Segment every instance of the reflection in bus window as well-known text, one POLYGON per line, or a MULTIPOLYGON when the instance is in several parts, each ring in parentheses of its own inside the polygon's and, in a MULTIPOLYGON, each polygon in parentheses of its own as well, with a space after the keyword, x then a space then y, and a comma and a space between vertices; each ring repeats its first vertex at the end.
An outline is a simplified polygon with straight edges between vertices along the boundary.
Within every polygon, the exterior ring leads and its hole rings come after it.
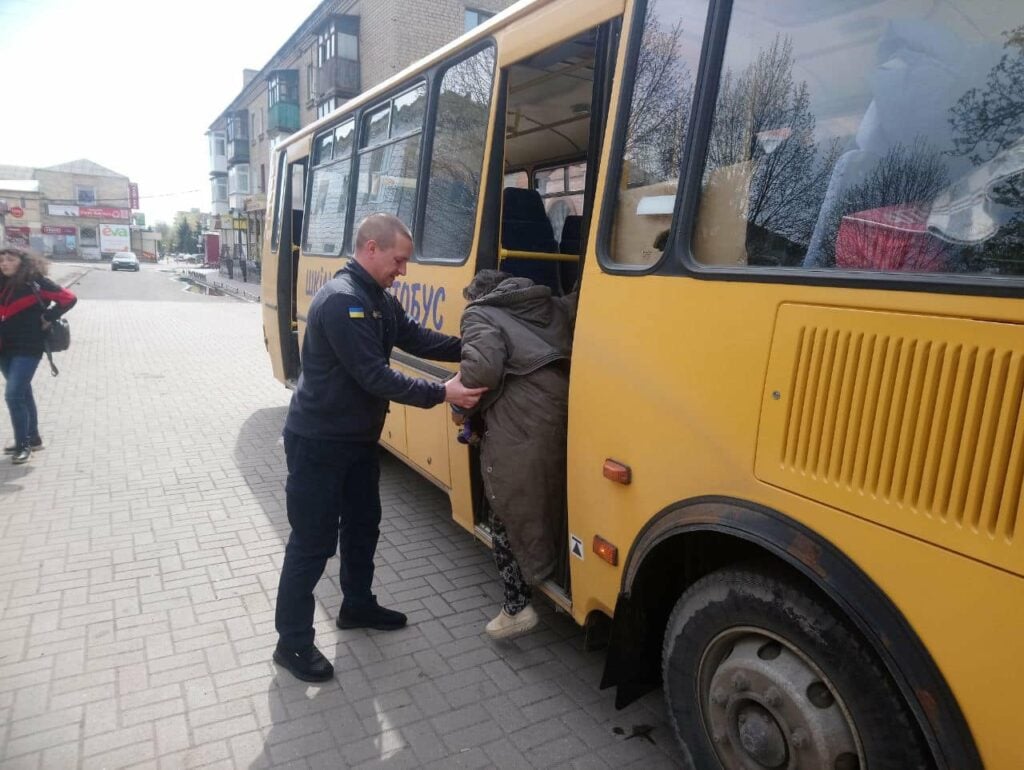
POLYGON ((353 220, 358 223, 367 215, 379 212, 392 213, 404 221, 411 229, 414 225, 415 203, 419 164, 420 147, 426 95, 425 86, 421 85, 390 101, 365 117, 361 149, 357 158, 358 166, 357 190, 353 220))
POLYGON ((345 242, 345 229, 351 166, 352 135, 354 131, 354 121, 349 120, 317 141, 316 147, 322 146, 323 139, 330 138, 334 145, 334 161, 328 156, 312 170, 310 205, 304 251, 314 254, 338 255, 342 252, 345 242))
POLYGON ((494 64, 494 50, 488 48, 450 68, 441 81, 428 184, 421 252, 423 259, 429 259, 461 262, 469 256, 474 230, 477 197, 479 193, 492 87, 494 64))
POLYGON ((609 257, 616 262, 628 265, 652 265, 659 259, 664 250, 681 169, 681 151, 689 123, 694 93, 694 75, 699 61, 708 3, 692 0, 652 0, 647 5, 633 79, 629 118, 626 126, 621 175, 609 257))
POLYGON ((1024 16, 1019 5, 986 0, 968 5, 937 1, 924 14, 921 4, 907 0, 853 3, 830 0, 809 6, 806 0, 737 0, 733 8, 702 184, 702 193, 693 246, 696 258, 704 264, 847 269, 871 271, 1024 274, 1024 16))

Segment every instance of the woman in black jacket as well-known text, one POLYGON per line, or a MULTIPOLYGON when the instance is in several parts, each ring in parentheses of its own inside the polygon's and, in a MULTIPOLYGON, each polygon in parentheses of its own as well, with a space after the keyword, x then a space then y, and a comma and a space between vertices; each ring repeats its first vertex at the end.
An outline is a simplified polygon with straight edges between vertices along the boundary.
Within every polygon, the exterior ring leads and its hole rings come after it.
POLYGON ((6 381, 5 396, 14 431, 14 444, 3 451, 12 455, 13 464, 22 464, 29 460, 33 451, 43 447, 38 430, 37 410, 30 383, 43 354, 46 329, 77 302, 73 294, 45 277, 47 262, 19 248, 5 247, 0 250, 0 369, 6 381))

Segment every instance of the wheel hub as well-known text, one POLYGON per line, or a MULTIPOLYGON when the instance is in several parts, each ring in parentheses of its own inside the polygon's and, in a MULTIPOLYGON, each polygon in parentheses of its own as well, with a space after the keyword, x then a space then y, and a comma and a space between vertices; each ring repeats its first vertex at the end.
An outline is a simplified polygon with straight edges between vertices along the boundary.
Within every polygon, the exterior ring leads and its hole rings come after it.
POLYGON ((787 757, 787 748, 785 739, 777 722, 768 710, 755 703, 746 702, 740 707, 737 719, 739 740, 744 751, 757 762, 767 768, 784 768, 787 757))
POLYGON ((704 722, 720 762, 726 770, 859 770, 864 767, 859 741, 847 710, 822 672, 799 650, 759 629, 734 629, 723 634, 708 647, 699 666, 704 722))

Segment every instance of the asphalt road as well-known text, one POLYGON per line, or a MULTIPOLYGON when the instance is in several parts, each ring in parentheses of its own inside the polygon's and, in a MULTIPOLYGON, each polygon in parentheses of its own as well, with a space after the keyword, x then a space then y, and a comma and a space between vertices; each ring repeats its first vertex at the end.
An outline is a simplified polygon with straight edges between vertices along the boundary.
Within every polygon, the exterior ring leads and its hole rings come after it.
POLYGON ((138 272, 118 270, 112 271, 108 263, 60 263, 52 266, 51 271, 55 278, 84 270, 84 275, 75 282, 73 289, 81 298, 93 300, 142 300, 199 303, 237 301, 230 297, 207 295, 197 287, 181 280, 173 268, 162 265, 142 264, 138 272))

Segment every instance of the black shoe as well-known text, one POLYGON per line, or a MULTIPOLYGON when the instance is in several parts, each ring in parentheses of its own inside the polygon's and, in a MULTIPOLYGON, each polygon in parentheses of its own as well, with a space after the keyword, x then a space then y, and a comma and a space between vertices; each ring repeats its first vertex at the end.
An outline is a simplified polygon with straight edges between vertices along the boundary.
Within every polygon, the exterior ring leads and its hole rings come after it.
MULTIPOLYGON (((42 450, 44 446, 41 438, 38 437, 29 441, 29 447, 34 451, 42 450)), ((3 454, 15 454, 18 449, 18 445, 11 445, 3 448, 3 454)))
POLYGON ((14 451, 12 458, 12 463, 16 465, 28 462, 32 454, 32 450, 27 447, 23 447, 14 451))
POLYGON ((303 681, 314 682, 322 682, 332 679, 334 672, 334 667, 315 646, 311 645, 303 651, 294 651, 286 649, 279 642, 273 654, 273 660, 286 669, 297 678, 303 681))
POLYGON ((369 628, 379 630, 393 630, 405 627, 408 618, 403 613, 382 607, 376 602, 376 598, 372 597, 371 602, 361 607, 347 608, 343 604, 336 622, 337 627, 341 629, 369 628))

